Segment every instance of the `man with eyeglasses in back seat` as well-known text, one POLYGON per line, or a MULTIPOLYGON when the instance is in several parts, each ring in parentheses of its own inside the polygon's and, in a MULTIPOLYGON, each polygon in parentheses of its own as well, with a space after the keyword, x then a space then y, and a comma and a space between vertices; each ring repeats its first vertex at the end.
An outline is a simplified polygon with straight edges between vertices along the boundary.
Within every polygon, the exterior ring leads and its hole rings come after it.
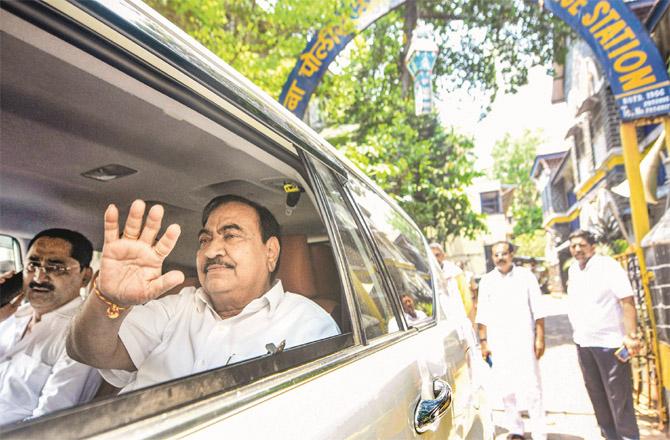
MULTIPOLYGON (((93 273, 89 265, 92 257, 92 244, 81 233, 65 229, 49 229, 39 233, 30 241, 23 276, 23 295, 29 301, 23 305, 19 301, 5 305, 3 309, 3 318, 0 324, 0 424, 27 419, 86 402, 92 398, 101 382, 101 378, 97 370, 73 360, 66 354, 65 341, 70 321, 81 304, 80 289, 88 284, 93 273)), ((1 284, 15 273, 9 272, 0 276, 1 284)))

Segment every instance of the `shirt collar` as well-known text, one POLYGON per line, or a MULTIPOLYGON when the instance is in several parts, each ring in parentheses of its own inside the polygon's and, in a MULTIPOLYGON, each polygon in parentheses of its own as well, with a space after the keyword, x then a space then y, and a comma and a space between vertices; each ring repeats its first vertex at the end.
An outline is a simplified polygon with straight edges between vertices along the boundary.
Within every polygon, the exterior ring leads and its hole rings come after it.
POLYGON ((515 265, 513 264, 511 269, 508 273, 504 274, 496 267, 497 268, 494 268, 495 273, 501 278, 504 278, 513 276, 515 267, 515 265))
POLYGON ((282 284, 280 280, 275 280, 275 281, 271 288, 262 296, 251 301, 242 311, 239 315, 243 315, 257 311, 263 308, 267 305, 269 308, 269 318, 273 315, 280 302, 283 297, 284 291, 282 284))
MULTIPOLYGON (((269 308, 269 317, 271 317, 277 308, 283 297, 284 290, 281 281, 277 279, 269 290, 260 297, 253 300, 248 304, 243 309, 237 316, 241 316, 255 312, 263 308, 267 305, 269 308)), ((201 287, 196 290, 196 309, 201 313, 207 308, 211 309, 215 316, 219 316, 214 309, 211 303, 210 297, 204 291, 202 287, 201 287)))
POLYGON ((589 259, 586 264, 583 270, 582 268, 581 268, 578 261, 575 261, 577 265, 577 268, 582 272, 584 272, 591 268, 595 263, 594 261, 599 257, 599 255, 594 253, 589 259))
MULTIPOLYGON (((69 317, 73 316, 76 310, 81 304, 83 301, 81 297, 77 296, 72 300, 68 302, 56 309, 43 315, 42 316, 41 320, 50 320, 54 316, 58 315, 62 316, 69 317)), ((29 302, 27 302, 19 307, 15 314, 16 318, 21 318, 27 316, 32 316, 34 310, 29 302)))

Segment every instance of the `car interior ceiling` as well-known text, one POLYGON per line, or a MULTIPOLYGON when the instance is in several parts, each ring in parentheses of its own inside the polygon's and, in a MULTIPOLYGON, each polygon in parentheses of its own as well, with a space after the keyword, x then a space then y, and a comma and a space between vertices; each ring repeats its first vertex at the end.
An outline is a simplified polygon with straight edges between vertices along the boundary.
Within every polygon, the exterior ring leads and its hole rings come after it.
POLYGON ((86 53, 19 19, 3 20, 1 37, 0 92, 1 101, 0 124, 2 148, 0 159, 0 231, 25 240, 41 230, 52 227, 64 227, 80 231, 92 241, 95 249, 102 250, 103 214, 109 202, 119 206, 123 220, 131 202, 138 198, 163 205, 166 213, 163 224, 178 223, 183 231, 176 247, 165 263, 166 268, 180 268, 189 277, 195 276, 195 255, 202 208, 214 196, 230 193, 244 196, 265 206, 277 217, 287 242, 286 253, 282 249, 282 259, 299 262, 298 257, 288 256, 291 241, 304 242, 308 247, 306 267, 322 267, 326 259, 333 269, 312 277, 318 288, 334 282, 340 291, 331 250, 323 256, 324 247, 329 248, 327 232, 317 210, 314 196, 301 173, 247 140, 200 114, 86 53), (114 180, 100 181, 85 177, 81 174, 111 164, 121 165, 137 172, 114 180), (305 191, 296 207, 288 215, 283 184, 288 181, 300 185, 305 191))

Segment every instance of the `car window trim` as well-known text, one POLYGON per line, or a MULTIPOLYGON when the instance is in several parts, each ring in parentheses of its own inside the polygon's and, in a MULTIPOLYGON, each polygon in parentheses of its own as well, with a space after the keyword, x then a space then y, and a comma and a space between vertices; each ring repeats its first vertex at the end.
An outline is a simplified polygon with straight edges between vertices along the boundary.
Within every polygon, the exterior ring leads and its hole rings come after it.
POLYGON ((0 436, 6 440, 14 435, 21 437, 43 438, 52 437, 71 437, 73 421, 75 421, 79 430, 77 437, 97 435, 120 426, 130 425, 144 418, 158 416, 179 406, 188 406, 219 395, 256 387, 258 382, 270 377, 278 376, 328 357, 354 345, 351 332, 316 341, 283 351, 274 355, 266 355, 250 359, 231 365, 221 367, 118 395, 52 413, 26 422, 0 426, 0 436))
MULTIPOLYGON (((358 344, 367 345, 367 343, 360 318, 361 314, 360 306, 357 300, 353 288, 353 284, 346 263, 346 257, 340 233, 338 228, 336 219, 325 194, 327 190, 323 181, 320 175, 317 171, 312 161, 320 160, 306 152, 301 152, 301 157, 305 166, 309 180, 312 185, 313 192, 316 196, 318 208, 320 211, 330 238, 331 244, 335 257, 341 284, 344 290, 355 340, 358 344)), ((330 170, 326 163, 319 161, 321 163, 330 170)), ((339 176, 336 172, 335 176, 339 176)))
MULTIPOLYGON (((396 322, 400 324, 400 330, 404 331, 410 328, 405 321, 400 300, 399 291, 392 279, 384 262, 382 254, 377 245, 369 227, 367 220, 359 208, 358 203, 356 199, 349 188, 350 180, 347 180, 342 186, 345 201, 350 205, 350 209, 354 212, 354 216, 369 246, 372 250, 374 259, 379 269, 387 298, 390 296, 390 304, 396 319, 396 322)), ((363 180, 354 176, 362 184, 366 184, 363 180)), ((372 187, 368 186, 369 189, 377 193, 372 187)))
MULTIPOLYGON (((397 309, 396 313, 401 314, 401 321, 406 329, 411 328, 423 329, 427 323, 434 323, 437 319, 437 315, 435 309, 437 306, 437 293, 435 280, 431 264, 428 261, 429 274, 431 278, 431 285, 433 313, 429 320, 418 324, 411 327, 406 323, 400 300, 399 288, 395 284, 389 273, 380 250, 375 247, 377 257, 381 263, 386 276, 395 293, 393 300, 397 309)), ((430 259, 430 252, 427 240, 413 220, 399 207, 393 203, 389 203, 387 199, 380 194, 375 188, 363 179, 358 178, 358 176, 354 176, 358 181, 362 185, 370 191, 379 196, 382 201, 387 203, 390 208, 404 219, 418 232, 428 256, 430 259)), ((364 222, 366 232, 373 241, 372 235, 367 220, 358 207, 354 196, 346 184, 345 188, 349 196, 355 203, 358 214, 364 222)))
MULTIPOLYGON (((419 331, 415 327, 406 331, 391 333, 376 338, 368 345, 350 345, 323 358, 318 358, 294 368, 264 377, 247 385, 209 394, 197 400, 175 403, 121 424, 109 414, 109 409, 115 404, 134 409, 153 400, 156 394, 169 394, 168 388, 183 381, 187 387, 193 387, 192 382, 197 382, 226 368, 241 367, 241 363, 173 381, 112 398, 61 411, 20 424, 0 426, 0 436, 5 440, 32 438, 68 438, 73 436, 73 426, 77 426, 77 437, 103 436, 107 438, 120 438, 137 437, 158 439, 185 435, 212 425, 275 396, 301 386, 334 370, 345 367, 418 335, 419 331), (87 425, 96 428, 85 431, 87 425), (127 399, 123 403, 119 399, 127 399)), ((346 341, 352 334, 334 336, 331 341, 346 341)), ((318 344, 324 341, 317 341, 311 344, 318 344)))

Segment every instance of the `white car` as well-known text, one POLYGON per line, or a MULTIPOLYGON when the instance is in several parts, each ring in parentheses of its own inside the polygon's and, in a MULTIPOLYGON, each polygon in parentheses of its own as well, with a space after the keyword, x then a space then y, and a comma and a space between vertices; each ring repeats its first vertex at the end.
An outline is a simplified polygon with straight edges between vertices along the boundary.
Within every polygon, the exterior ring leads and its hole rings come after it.
POLYGON ((398 438, 494 438, 491 417, 478 375, 482 361, 458 292, 449 291, 424 237, 412 220, 380 189, 317 134, 206 49, 142 3, 131 1, 84 1, 46 0, 39 2, 3 1, 0 18, 1 70, 0 232, 25 251, 25 241, 46 227, 68 227, 89 237, 98 251, 102 248, 102 213, 112 201, 124 211, 136 197, 165 206, 166 223, 180 223, 183 234, 163 269, 181 269, 194 284, 195 254, 202 206, 213 196, 228 193, 244 196, 270 208, 283 228, 280 276, 286 289, 310 297, 335 318, 342 334, 290 349, 269 349, 266 355, 120 395, 104 386, 93 401, 31 420, 0 427, 1 438, 162 438, 166 437, 287 439, 398 438))

